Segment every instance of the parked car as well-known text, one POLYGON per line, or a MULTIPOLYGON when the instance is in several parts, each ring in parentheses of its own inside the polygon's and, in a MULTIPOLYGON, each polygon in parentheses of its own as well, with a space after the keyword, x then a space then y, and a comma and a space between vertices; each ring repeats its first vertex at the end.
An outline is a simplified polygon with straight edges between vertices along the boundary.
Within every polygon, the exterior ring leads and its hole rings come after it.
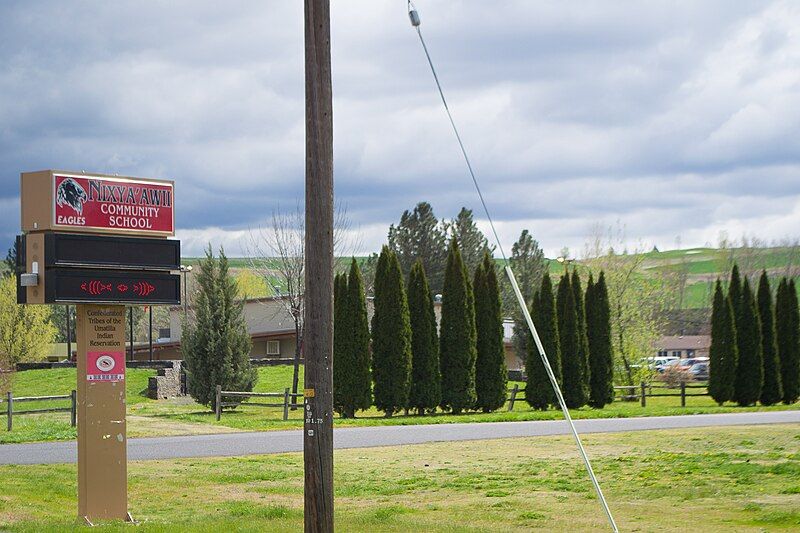
POLYGON ((694 365, 699 363, 703 363, 708 364, 710 358, 706 357, 692 357, 694 358, 689 358, 681 360, 682 362, 682 366, 689 368, 694 365))
POLYGON ((660 373, 665 372, 668 368, 673 367, 678 367, 678 368, 682 367, 682 359, 676 357, 671 359, 670 359, 661 365, 656 367, 656 370, 660 373))
POLYGON ((657 357, 651 357, 647 358, 648 363, 651 368, 656 369, 661 366, 672 360, 679 359, 675 356, 659 356, 657 357))
POLYGON ((678 359, 678 357, 674 356, 657 356, 655 357, 647 357, 640 360, 638 365, 635 365, 636 368, 643 367, 643 366, 662 373, 664 365, 670 361, 678 359))
POLYGON ((699 362, 694 364, 689 368, 688 372, 692 375, 693 379, 700 381, 705 381, 709 379, 709 373, 708 369, 709 367, 708 362, 699 362))

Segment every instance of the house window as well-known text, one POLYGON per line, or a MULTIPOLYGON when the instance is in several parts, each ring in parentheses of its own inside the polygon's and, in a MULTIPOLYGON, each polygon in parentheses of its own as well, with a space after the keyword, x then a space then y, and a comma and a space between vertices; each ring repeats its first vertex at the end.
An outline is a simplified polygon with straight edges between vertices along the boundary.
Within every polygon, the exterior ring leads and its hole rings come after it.
POLYGON ((687 352, 687 356, 690 357, 694 356, 695 352, 693 349, 688 349, 687 352))
POLYGON ((267 355, 280 355, 280 342, 276 340, 271 340, 266 342, 266 351, 267 355))
POLYGON ((672 355, 676 357, 680 357, 681 355, 681 351, 677 350, 672 352, 672 355))

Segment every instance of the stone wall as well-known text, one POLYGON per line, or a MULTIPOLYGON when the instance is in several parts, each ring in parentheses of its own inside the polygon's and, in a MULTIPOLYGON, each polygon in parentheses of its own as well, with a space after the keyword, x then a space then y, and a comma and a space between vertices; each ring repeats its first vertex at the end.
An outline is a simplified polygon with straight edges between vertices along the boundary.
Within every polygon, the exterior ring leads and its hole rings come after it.
POLYGON ((182 396, 181 379, 181 373, 182 361, 172 361, 172 367, 158 368, 158 375, 149 378, 148 389, 148 397, 152 399, 167 399, 173 397, 182 396))

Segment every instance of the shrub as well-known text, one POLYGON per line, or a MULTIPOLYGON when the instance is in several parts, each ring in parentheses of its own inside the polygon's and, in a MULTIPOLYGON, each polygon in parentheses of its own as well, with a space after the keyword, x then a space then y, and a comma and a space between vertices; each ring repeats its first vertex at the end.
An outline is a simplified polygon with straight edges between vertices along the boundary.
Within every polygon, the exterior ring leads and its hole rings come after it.
POLYGON ((251 341, 243 314, 243 302, 238 297, 238 291, 235 279, 229 274, 227 257, 220 248, 219 259, 215 259, 209 246, 204 259, 200 261, 199 270, 196 281, 199 287, 192 315, 185 317, 182 348, 187 376, 187 388, 189 393, 198 403, 215 408, 215 387, 220 384, 224 390, 239 391, 252 391, 257 379, 257 374, 250 361, 251 341))

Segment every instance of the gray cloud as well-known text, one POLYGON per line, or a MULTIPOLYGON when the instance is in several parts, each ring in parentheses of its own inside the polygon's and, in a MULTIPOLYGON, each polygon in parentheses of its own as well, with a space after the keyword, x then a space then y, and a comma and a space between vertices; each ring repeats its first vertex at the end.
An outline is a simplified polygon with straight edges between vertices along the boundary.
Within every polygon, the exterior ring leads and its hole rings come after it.
MULTIPOLYGON (((535 3, 520 1, 419 2, 423 30, 506 245, 528 226, 551 252, 564 245, 579 248, 593 223, 623 223, 631 237, 669 247, 679 233, 685 246, 712 241, 722 228, 779 239, 800 224, 800 101, 796 98, 800 65, 800 8, 789 2, 535 3)), ((304 154, 302 5, 298 2, 58 3, 5 2, 0 8, 0 201, 4 207, 0 232, 8 240, 18 229, 18 171, 56 167, 176 179, 177 221, 193 254, 209 239, 235 249, 244 230, 262 223, 277 206, 293 206, 303 195, 304 154)), ((336 191, 362 235, 365 249, 376 249, 399 214, 423 198, 432 202, 439 216, 453 216, 462 205, 479 208, 417 40, 407 21, 404 2, 356 0, 333 4, 333 45, 336 191)))

